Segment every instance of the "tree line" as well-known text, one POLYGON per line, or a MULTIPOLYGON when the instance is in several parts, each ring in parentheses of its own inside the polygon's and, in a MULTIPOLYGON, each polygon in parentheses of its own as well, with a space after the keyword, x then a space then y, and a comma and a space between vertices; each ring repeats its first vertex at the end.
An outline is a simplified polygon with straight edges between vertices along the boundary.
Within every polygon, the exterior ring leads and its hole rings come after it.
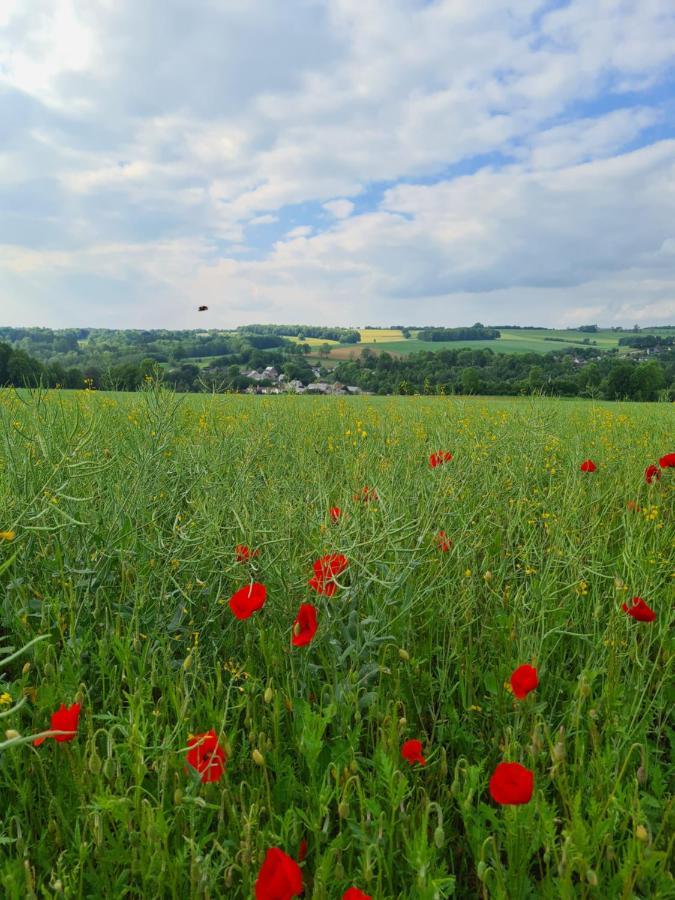
POLYGON ((611 351, 603 353, 591 348, 563 349, 544 354, 531 353, 515 354, 494 353, 491 349, 468 349, 447 349, 437 352, 425 351, 398 358, 387 353, 375 354, 364 350, 360 359, 341 362, 334 372, 336 380, 379 394, 450 394, 515 395, 539 392, 566 397, 592 396, 600 399, 654 401, 664 396, 675 400, 675 350, 670 349, 653 359, 637 360, 624 358, 611 351))
POLYGON ((438 327, 427 328, 420 330, 417 334, 417 339, 421 341, 436 342, 476 340, 497 340, 501 335, 500 331, 496 328, 486 327, 480 323, 477 323, 469 327, 446 328, 438 327))
MULTIPOLYGON (((648 344, 636 358, 621 357, 616 350, 602 351, 592 347, 561 348, 549 353, 500 354, 488 348, 426 351, 400 358, 363 348, 360 359, 341 362, 334 370, 318 369, 321 380, 333 380, 379 394, 519 394, 539 392, 562 396, 592 396, 607 400, 623 399, 653 401, 663 397, 675 399, 675 349, 671 338, 648 344)), ((242 332, 229 335, 184 333, 184 345, 175 339, 179 332, 100 333, 85 352, 64 349, 57 357, 53 351, 45 362, 24 350, 23 335, 15 345, 0 341, 0 385, 44 385, 50 387, 135 391, 149 378, 160 378, 180 392, 241 391, 253 384, 267 384, 250 378, 247 371, 273 366, 290 380, 297 379, 305 385, 315 380, 315 373, 307 358, 310 346, 290 341, 272 333, 242 332), (163 341, 174 346, 169 352, 159 350, 163 341), (200 351, 187 357, 186 352, 200 351)), ((51 342, 64 336, 55 332, 51 342)))

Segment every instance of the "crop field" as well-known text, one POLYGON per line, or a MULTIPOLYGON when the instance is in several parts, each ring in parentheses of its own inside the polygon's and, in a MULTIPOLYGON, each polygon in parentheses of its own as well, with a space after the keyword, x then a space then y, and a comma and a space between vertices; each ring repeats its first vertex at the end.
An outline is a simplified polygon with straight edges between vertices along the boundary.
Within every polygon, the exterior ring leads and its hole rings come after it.
MULTIPOLYGON (((362 349, 367 347, 375 352, 388 352, 394 355, 402 356, 423 351, 432 351, 468 349, 490 349, 496 353, 547 353, 573 347, 588 347, 587 339, 591 346, 604 351, 616 348, 621 352, 630 352, 631 348, 619 346, 619 338, 630 336, 630 332, 614 332, 608 329, 592 333, 587 333, 570 330, 540 329, 500 329, 501 337, 495 340, 473 340, 438 342, 421 341, 416 338, 417 332, 413 330, 411 338, 405 339, 399 329, 360 329, 361 343, 354 345, 335 345, 331 351, 329 359, 336 361, 359 357, 362 349)), ((657 334, 663 337, 672 336, 675 332, 674 328, 661 327, 647 330, 642 333, 657 334)))
POLYGON ((669 701, 673 591, 673 411, 668 404, 606 404, 549 399, 268 397, 175 395, 151 383, 140 394, 0 391, 0 896, 4 898, 278 898, 434 900, 438 898, 672 898, 669 701))

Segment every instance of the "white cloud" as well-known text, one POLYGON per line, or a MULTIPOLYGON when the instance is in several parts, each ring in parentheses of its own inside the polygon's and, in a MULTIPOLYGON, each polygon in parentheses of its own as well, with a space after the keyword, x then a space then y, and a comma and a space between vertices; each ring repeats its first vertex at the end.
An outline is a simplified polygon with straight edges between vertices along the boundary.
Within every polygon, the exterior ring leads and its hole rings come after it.
POLYGON ((336 199, 323 204, 323 208, 333 215, 336 219, 343 219, 349 217, 353 211, 354 207, 354 203, 346 199, 336 199))
POLYGON ((91 0, 5 0, 0 11, 0 264, 5 270, 3 306, 19 318, 34 301, 36 282, 73 321, 91 318, 91 284, 79 290, 74 275, 119 279, 121 297, 128 281, 144 316, 158 325, 183 323, 180 301, 189 309, 202 290, 223 324, 234 324, 238 315, 322 320, 473 318, 477 307, 484 319, 547 314, 551 323, 589 307, 631 319, 630 299, 601 294, 629 283, 643 315, 662 315, 675 267, 671 249, 673 144, 666 140, 626 155, 656 125, 666 134, 670 108, 647 94, 675 61, 675 16, 670 0, 575 0, 554 9, 547 0, 422 3, 418 0, 296 0, 292 16, 274 0, 194 0, 91 0), (267 249, 246 242, 266 233, 247 227, 280 223, 267 249), (156 303, 158 284, 174 319, 156 303), (516 303, 512 315, 502 314, 499 302, 516 303), (648 92, 641 98, 621 96, 627 89, 648 92))

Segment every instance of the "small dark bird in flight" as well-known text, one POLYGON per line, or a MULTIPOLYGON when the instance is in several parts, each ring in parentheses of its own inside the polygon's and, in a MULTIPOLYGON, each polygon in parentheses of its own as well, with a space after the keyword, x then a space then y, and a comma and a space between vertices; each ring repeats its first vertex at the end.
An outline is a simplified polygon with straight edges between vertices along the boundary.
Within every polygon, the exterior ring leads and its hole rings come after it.
POLYGON ((208 310, 208 306, 204 305, 200 305, 198 308, 198 311, 202 312, 208 310))

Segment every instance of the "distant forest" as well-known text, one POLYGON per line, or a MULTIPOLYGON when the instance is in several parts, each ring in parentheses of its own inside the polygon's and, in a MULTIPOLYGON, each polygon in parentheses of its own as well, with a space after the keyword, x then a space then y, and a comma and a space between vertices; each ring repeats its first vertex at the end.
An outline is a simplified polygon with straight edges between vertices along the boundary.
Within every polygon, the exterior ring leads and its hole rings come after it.
MULTIPOLYGON (((377 394, 453 394, 517 395, 539 392, 567 397, 590 396, 608 400, 623 399, 650 401, 675 398, 675 349, 673 337, 626 332, 620 343, 633 349, 629 357, 593 346, 569 347, 563 342, 549 353, 496 354, 490 347, 428 350, 401 357, 367 348, 355 349, 358 358, 342 361, 333 370, 307 358, 313 349, 303 340, 311 338, 358 344, 361 336, 354 329, 307 326, 248 325, 231 332, 203 331, 12 328, 0 328, 0 386, 44 385, 51 387, 134 391, 148 379, 159 378, 180 392, 241 391, 253 386, 265 386, 265 380, 253 379, 246 373, 272 366, 287 379, 307 384, 318 381, 337 382, 377 394)), ((425 329, 444 336, 438 340, 454 340, 447 332, 472 333, 500 332, 477 324, 469 329, 425 329)))

